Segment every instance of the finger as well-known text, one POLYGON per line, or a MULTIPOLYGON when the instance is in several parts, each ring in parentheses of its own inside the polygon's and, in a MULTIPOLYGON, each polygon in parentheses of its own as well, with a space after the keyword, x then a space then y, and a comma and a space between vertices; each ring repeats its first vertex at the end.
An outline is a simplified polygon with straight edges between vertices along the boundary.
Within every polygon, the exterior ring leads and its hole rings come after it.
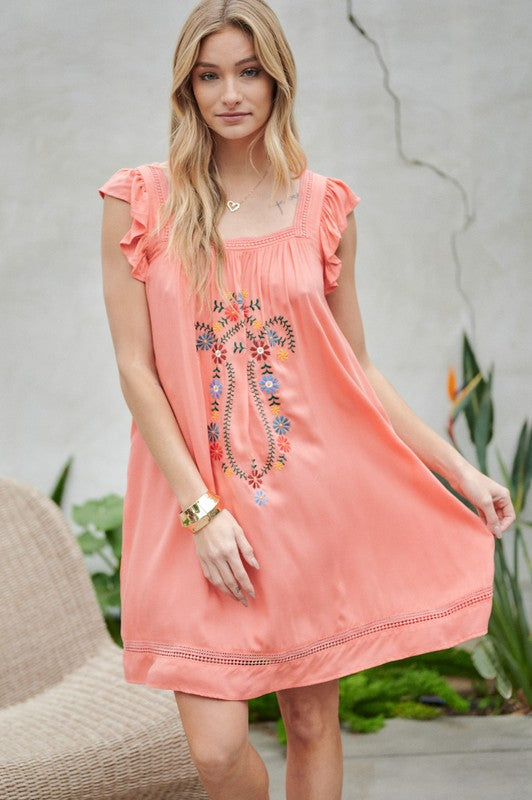
POLYGON ((255 600, 255 593, 254 588, 248 575, 244 568, 238 550, 234 557, 229 560, 229 566, 236 580, 243 590, 249 594, 255 600))
POLYGON ((209 563, 209 567, 212 578, 212 582, 215 587, 224 593, 230 596, 235 599, 238 599, 229 588, 226 584, 224 577, 220 571, 219 566, 213 563, 209 563))
POLYGON ((243 532, 241 532, 236 534, 235 539, 242 555, 247 562, 256 569, 260 569, 259 564, 254 554, 253 548, 245 536, 243 532))
POLYGON ((480 502, 479 510, 483 517, 486 525, 497 538, 501 538, 502 534, 501 525, 499 524, 499 520, 491 494, 487 494, 480 502))
POLYGON ((243 593, 242 589, 234 575, 229 568, 230 567, 226 563, 218 566, 219 572, 227 588, 232 595, 246 606, 248 605, 247 599, 243 593))
POLYGON ((508 529, 516 519, 516 514, 511 499, 509 491, 506 489, 506 494, 498 498, 495 502, 496 512, 498 516, 500 526, 502 531, 504 531, 508 529))

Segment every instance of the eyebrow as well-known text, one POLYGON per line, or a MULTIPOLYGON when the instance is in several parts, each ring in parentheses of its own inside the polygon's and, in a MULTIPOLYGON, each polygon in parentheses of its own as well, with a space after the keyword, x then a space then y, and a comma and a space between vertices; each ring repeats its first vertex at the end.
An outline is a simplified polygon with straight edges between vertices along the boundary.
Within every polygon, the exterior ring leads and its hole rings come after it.
MULTIPOLYGON (((234 64, 235 66, 239 66, 246 63, 258 61, 258 58, 254 55, 242 59, 234 64)), ((201 61, 196 63, 195 67, 204 67, 215 68, 219 66, 209 62, 205 62, 201 61)))

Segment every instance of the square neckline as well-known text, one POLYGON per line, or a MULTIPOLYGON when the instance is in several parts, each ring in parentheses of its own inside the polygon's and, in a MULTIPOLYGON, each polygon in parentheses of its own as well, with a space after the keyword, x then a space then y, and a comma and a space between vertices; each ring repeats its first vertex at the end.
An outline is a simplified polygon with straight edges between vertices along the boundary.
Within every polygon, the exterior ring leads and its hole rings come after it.
MULTIPOLYGON (((303 226, 303 220, 308 203, 308 195, 311 181, 310 180, 311 174, 309 169, 305 168, 299 178, 298 196, 292 221, 289 225, 271 232, 254 236, 234 237, 223 240, 224 247, 229 249, 247 247, 255 247, 277 241, 288 237, 293 234, 301 234, 303 226)), ((164 177, 165 185, 165 200, 168 193, 169 184, 166 172, 160 162, 153 162, 151 166, 157 167, 164 177)))

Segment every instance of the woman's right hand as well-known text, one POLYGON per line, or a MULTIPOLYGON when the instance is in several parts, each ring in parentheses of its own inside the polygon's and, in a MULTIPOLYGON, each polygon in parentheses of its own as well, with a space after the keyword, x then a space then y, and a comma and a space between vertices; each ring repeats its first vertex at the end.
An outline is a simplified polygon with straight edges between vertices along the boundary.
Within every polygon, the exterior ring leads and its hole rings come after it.
POLYGON ((214 586, 230 596, 248 606, 247 599, 243 593, 242 589, 254 599, 255 595, 252 584, 242 562, 240 553, 249 564, 258 570, 259 565, 255 558, 253 550, 242 529, 228 509, 224 508, 216 515, 197 533, 193 534, 196 550, 205 576, 214 586))

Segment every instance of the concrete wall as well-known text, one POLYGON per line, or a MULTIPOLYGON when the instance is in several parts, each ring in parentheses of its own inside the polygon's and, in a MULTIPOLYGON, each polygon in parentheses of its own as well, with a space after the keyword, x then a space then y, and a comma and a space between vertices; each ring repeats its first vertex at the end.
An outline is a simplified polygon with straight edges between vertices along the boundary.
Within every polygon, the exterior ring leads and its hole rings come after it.
MULTIPOLYGON (((449 365, 459 365, 462 332, 467 329, 483 366, 495 365, 496 441, 505 458, 513 453, 519 426, 532 407, 529 255, 532 242, 532 165, 528 157, 532 100, 529 93, 532 7, 526 0, 447 0, 353 1, 353 10, 366 35, 349 22, 344 1, 272 0, 295 52, 299 74, 298 121, 311 169, 345 179, 363 199, 357 211, 359 234, 357 281, 370 356, 418 414, 443 435, 447 413, 446 372, 449 365), (383 85, 387 79, 400 104, 402 146, 407 157, 430 162, 439 171, 405 162, 399 155, 393 100, 383 85), (452 236, 456 236, 457 260, 452 257, 452 236), (470 211, 475 219, 461 232, 470 211)), ((133 3, 123 0, 81 2, 27 0, 23 5, 9 0, 4 5, 2 148, 4 154, 1 226, 2 254, 2 415, 0 472, 48 490, 68 455, 76 458, 65 506, 124 488, 130 416, 121 397, 101 294, 99 252, 101 205, 96 189, 117 168, 166 158, 171 59, 178 31, 193 2, 133 3)))

